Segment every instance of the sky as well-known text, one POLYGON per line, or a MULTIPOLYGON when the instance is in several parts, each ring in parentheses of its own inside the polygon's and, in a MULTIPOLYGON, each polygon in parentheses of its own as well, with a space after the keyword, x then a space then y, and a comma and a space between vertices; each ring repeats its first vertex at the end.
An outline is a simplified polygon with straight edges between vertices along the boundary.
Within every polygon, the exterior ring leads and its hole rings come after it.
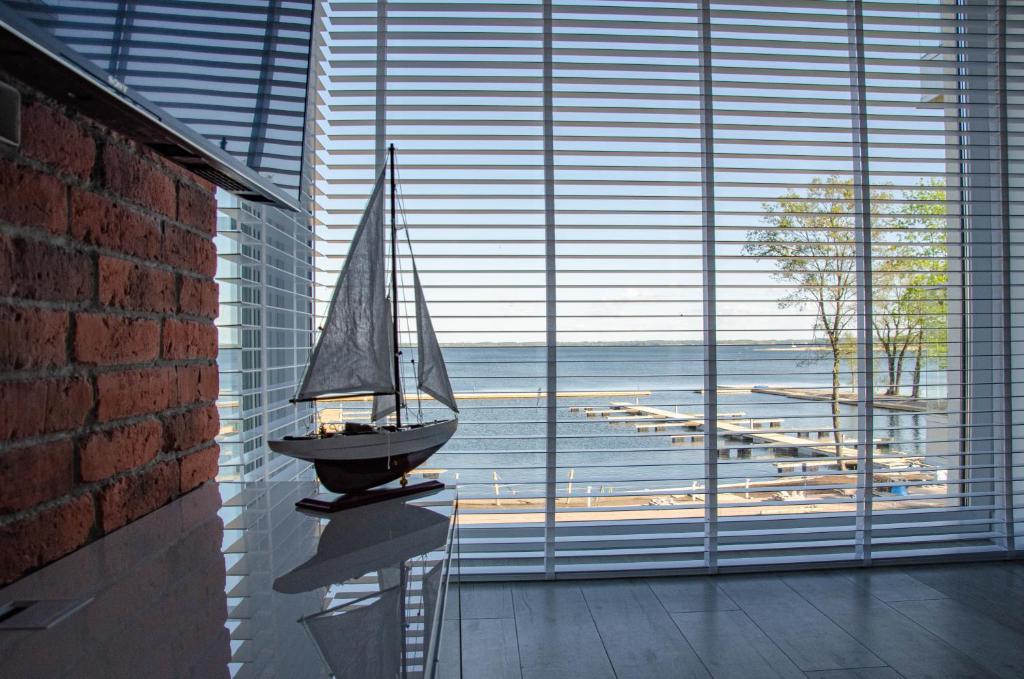
MULTIPOLYGON (((703 335, 701 152, 696 26, 691 16, 661 17, 646 12, 603 18, 565 2, 556 17, 553 64, 557 329, 559 342, 700 341, 703 335)), ((518 11, 484 13, 412 10, 413 3, 392 4, 386 138, 398 147, 402 204, 436 327, 442 343, 544 341, 546 328, 541 44, 535 16, 518 11)), ((712 67, 713 76, 717 333, 719 341, 812 340, 814 313, 811 308, 781 309, 777 302, 788 289, 772 275, 776 263, 742 253, 749 231, 766 226, 764 204, 821 176, 852 177, 853 158, 850 74, 844 3, 822 3, 818 17, 788 29, 792 16, 759 17, 748 8, 723 9, 713 18, 712 67)), ((318 297, 327 299, 374 178, 375 53, 371 13, 351 12, 333 16, 318 89, 318 297)), ((866 17, 870 165, 874 183, 908 187, 946 171, 945 105, 928 100, 944 59, 934 59, 935 33, 882 14, 866 17)))

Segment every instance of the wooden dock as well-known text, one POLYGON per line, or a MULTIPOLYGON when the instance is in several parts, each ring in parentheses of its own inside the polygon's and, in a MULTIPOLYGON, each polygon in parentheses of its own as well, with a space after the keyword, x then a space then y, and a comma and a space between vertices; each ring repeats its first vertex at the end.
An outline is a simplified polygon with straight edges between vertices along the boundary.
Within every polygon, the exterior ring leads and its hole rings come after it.
MULTIPOLYGON (((718 453, 721 458, 753 459, 753 451, 763 451, 778 455, 809 458, 790 461, 772 461, 780 474, 814 471, 836 467, 842 471, 856 467, 859 452, 857 446, 838 444, 821 440, 833 433, 831 429, 801 429, 798 433, 817 433, 818 439, 806 438, 784 430, 782 418, 752 418, 738 419, 745 413, 726 413, 716 421, 716 428, 720 436, 718 453), (731 444, 723 447, 723 441, 731 444)), ((672 444, 687 445, 705 444, 706 429, 703 414, 683 413, 647 406, 624 403, 613 403, 610 409, 575 406, 571 410, 584 413, 589 417, 602 416, 610 422, 632 422, 640 420, 645 423, 635 425, 639 431, 657 431, 672 428, 685 429, 692 433, 672 435, 670 440, 672 444)), ((874 460, 874 465, 890 472, 898 472, 924 466, 922 458, 893 452, 874 460)), ((876 447, 888 452, 889 442, 883 439, 873 442, 876 447)), ((758 461, 770 461, 759 457, 758 461)))
MULTIPOLYGON (((749 390, 754 393, 777 395, 800 400, 819 401, 832 401, 831 389, 821 389, 767 386, 756 386, 749 390)), ((925 412, 929 409, 925 400, 899 396, 888 396, 880 394, 876 394, 873 399, 873 407, 883 409, 911 412, 925 412)), ((855 392, 842 390, 839 394, 839 402, 846 405, 857 405, 858 401, 855 392)))

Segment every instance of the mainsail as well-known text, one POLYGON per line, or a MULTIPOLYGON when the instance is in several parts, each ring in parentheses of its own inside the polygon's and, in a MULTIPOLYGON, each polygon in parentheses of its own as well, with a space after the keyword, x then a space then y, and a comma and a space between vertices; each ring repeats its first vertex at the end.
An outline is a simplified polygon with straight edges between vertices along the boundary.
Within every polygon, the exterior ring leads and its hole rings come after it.
POLYGON ((385 174, 381 171, 350 248, 334 292, 320 337, 295 400, 309 400, 325 394, 352 393, 391 394, 395 392, 392 358, 392 319, 386 295, 385 278, 383 211, 383 187, 385 174))

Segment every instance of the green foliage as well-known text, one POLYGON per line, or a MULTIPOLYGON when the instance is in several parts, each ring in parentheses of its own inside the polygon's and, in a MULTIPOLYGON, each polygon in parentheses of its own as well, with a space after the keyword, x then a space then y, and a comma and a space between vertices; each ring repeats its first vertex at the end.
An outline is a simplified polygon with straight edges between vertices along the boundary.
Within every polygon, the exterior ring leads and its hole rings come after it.
POLYGON ((886 360, 888 381, 885 394, 894 395, 900 393, 905 359, 910 353, 916 358, 912 394, 917 397, 920 386, 921 362, 928 356, 943 356, 946 350, 948 258, 946 200, 946 189, 940 180, 922 181, 917 188, 903 191, 893 215, 886 220, 874 249, 873 304, 874 334, 886 360))
MULTIPOLYGON (((946 337, 947 229, 946 188, 940 179, 924 180, 916 188, 900 190, 899 197, 888 188, 871 191, 872 282, 873 334, 888 367, 887 393, 898 394, 905 359, 909 353, 917 356, 914 384, 915 397, 919 387, 921 361, 926 355, 939 356, 945 351, 946 337)), ((851 180, 834 176, 814 179, 804 191, 789 191, 778 199, 763 205, 765 227, 748 232, 744 254, 773 261, 775 280, 786 283, 789 290, 778 301, 780 308, 812 308, 815 313, 814 331, 827 341, 833 357, 833 414, 838 417, 839 360, 855 351, 852 334, 856 313, 857 241, 854 186, 851 180)))

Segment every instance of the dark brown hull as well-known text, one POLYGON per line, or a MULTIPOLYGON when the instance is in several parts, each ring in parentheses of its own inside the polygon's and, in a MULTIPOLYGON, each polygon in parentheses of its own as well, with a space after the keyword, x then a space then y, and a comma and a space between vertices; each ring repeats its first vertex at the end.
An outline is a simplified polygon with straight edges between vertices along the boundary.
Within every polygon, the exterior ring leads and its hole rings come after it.
POLYGON ((315 470, 323 486, 332 492, 349 494, 362 492, 395 480, 419 466, 445 444, 444 443, 412 453, 383 457, 343 460, 314 460, 315 470))

